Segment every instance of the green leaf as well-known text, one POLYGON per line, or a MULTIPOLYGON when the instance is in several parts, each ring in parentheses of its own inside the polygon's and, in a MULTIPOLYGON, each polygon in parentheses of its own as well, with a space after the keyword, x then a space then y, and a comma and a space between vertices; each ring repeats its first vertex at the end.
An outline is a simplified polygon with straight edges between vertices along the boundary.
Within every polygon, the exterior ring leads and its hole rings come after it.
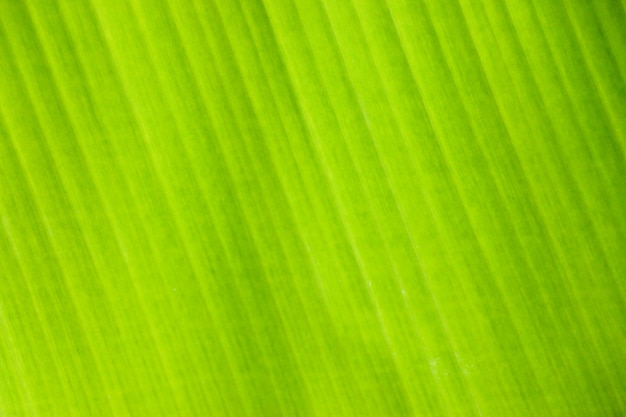
POLYGON ((621 0, 105 0, 0 0, 0 416, 615 416, 626 414, 626 6, 621 0))

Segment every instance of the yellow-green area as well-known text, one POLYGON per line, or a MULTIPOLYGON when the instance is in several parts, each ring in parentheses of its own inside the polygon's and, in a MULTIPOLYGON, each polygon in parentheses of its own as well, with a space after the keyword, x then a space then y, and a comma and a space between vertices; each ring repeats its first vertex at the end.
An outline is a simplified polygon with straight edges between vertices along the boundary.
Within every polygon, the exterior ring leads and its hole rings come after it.
POLYGON ((618 416, 626 414, 626 0, 0 0, 0 417, 321 416, 338 417, 399 416, 438 417, 618 416))

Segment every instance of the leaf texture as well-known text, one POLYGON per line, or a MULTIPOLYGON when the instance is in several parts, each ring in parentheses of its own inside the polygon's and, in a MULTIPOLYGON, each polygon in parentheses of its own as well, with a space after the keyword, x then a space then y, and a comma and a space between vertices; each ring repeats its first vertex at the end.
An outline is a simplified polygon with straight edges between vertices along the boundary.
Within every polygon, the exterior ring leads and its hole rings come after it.
POLYGON ((626 34, 626 4, 621 0, 178 0, 0 0, 0 416, 616 416, 626 414, 626 34))

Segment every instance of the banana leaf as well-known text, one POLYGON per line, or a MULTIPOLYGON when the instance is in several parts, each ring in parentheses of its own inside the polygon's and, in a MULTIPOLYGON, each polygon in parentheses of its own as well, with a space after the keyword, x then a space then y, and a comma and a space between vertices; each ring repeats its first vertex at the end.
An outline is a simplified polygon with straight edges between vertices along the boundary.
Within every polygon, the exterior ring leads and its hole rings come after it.
POLYGON ((626 409, 626 2, 615 0, 0 0, 0 416, 356 416, 620 416, 626 409))

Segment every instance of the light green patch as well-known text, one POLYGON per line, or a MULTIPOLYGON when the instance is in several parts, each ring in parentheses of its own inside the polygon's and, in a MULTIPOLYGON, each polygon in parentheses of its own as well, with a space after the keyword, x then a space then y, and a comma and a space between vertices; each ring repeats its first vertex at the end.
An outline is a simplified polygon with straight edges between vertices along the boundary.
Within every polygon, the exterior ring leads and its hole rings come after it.
POLYGON ((620 0, 101 0, 0 0, 0 415, 13 416, 508 416, 614 416, 626 414, 626 124, 626 5, 620 0))

